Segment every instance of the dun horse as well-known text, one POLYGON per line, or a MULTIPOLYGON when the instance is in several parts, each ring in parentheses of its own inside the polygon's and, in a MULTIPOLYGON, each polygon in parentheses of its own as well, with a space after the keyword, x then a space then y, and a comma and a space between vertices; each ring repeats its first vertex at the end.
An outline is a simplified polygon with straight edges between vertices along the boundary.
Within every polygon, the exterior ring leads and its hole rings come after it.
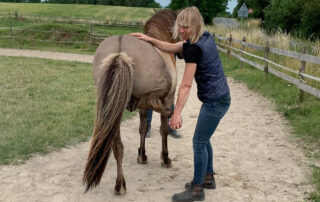
MULTIPOLYGON (((123 112, 126 108, 131 111, 139 109, 140 121, 139 134, 140 132, 140 144, 137 161, 142 164, 147 163, 147 157, 145 154, 145 138, 147 131, 147 122, 146 120, 147 108, 151 108, 160 113, 161 113, 161 132, 162 140, 161 164, 166 167, 171 167, 171 161, 168 156, 167 140, 168 130, 168 118, 172 113, 171 107, 174 101, 174 97, 176 86, 176 77, 175 60, 174 55, 163 52, 157 49, 149 43, 143 41, 129 35, 123 36, 115 36, 105 39, 99 46, 95 54, 93 64, 93 74, 96 88, 97 102, 97 108, 96 117, 90 151, 84 173, 83 181, 86 186, 86 192, 99 184, 101 178, 112 150, 117 163, 117 176, 115 188, 115 194, 124 194, 126 190, 126 184, 122 170, 123 146, 120 135, 120 125, 123 112)), ((145 33, 150 36, 164 41, 175 42, 172 38, 172 30, 176 17, 176 12, 168 10, 161 10, 154 14, 147 22, 145 26, 145 33)))

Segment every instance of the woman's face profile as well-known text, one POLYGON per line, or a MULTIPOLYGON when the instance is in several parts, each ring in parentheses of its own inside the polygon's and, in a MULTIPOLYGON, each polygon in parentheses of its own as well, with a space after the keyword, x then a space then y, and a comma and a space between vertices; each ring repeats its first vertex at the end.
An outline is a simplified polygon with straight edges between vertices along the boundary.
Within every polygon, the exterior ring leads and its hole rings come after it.
POLYGON ((191 26, 184 26, 178 25, 178 31, 180 36, 182 40, 188 40, 190 38, 192 31, 191 26))

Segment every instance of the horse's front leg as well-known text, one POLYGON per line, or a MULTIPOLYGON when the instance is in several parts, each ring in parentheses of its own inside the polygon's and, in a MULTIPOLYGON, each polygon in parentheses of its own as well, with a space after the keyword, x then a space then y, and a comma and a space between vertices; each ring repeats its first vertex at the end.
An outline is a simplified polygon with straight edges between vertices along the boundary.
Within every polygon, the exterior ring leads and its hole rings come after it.
POLYGON ((168 168, 172 166, 170 158, 168 156, 167 135, 168 137, 168 119, 166 115, 161 114, 161 122, 160 131, 162 138, 162 143, 161 160, 161 165, 168 168))
POLYGON ((147 156, 145 154, 145 139, 147 132, 147 109, 139 109, 140 123, 139 131, 140 135, 140 146, 138 150, 138 155, 137 162, 141 164, 146 164, 147 162, 147 156))
POLYGON ((115 192, 117 195, 121 195, 125 194, 126 190, 126 183, 123 174, 122 165, 122 161, 123 157, 124 149, 123 145, 121 141, 120 132, 119 133, 113 141, 112 146, 113 153, 115 158, 117 162, 117 176, 115 188, 115 192))

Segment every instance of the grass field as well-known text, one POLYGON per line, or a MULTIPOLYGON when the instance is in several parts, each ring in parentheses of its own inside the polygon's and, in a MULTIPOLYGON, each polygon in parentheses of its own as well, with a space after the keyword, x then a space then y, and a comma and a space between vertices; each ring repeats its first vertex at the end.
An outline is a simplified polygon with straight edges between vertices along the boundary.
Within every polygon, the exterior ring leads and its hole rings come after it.
POLYGON ((152 8, 126 7, 115 6, 95 5, 71 4, 59 4, 37 3, 8 3, 0 2, 0 14, 8 15, 8 12, 14 13, 16 11, 25 15, 32 15, 51 16, 81 18, 96 19, 104 21, 106 20, 123 21, 144 21, 150 17, 154 12, 152 8))
MULTIPOLYGON (((0 38, 0 47, 11 48, 26 49, 45 50, 62 52, 83 53, 94 53, 102 39, 97 40, 93 40, 93 44, 90 43, 90 25, 82 24, 74 24, 52 23, 17 22, 14 22, 14 27, 20 30, 13 30, 13 39, 9 38, 0 38)), ((102 34, 99 38, 105 38, 112 35, 122 35, 134 32, 140 32, 143 30, 139 27, 114 27, 110 26, 106 27, 98 26, 93 26, 93 33, 102 34)), ((10 36, 10 29, 0 30, 0 36, 10 36)), ((3 26, 9 26, 8 20, 0 20, 3 26)))
MULTIPOLYGON (((95 107, 95 96, 91 68, 91 64, 72 62, 67 62, 39 59, 11 57, 0 57, 0 134, 0 164, 15 164, 28 159, 35 153, 46 153, 68 145, 72 145, 83 141, 87 141, 92 134, 93 123, 95 107)), ((124 118, 128 118, 131 114, 126 112, 124 118)))
MULTIPOLYGON (((275 102, 277 107, 277 110, 283 114, 293 128, 295 136, 300 145, 305 148, 306 155, 316 161, 320 158, 320 106, 320 99, 310 95, 306 94, 302 103, 299 100, 299 90, 293 85, 270 74, 269 74, 267 82, 265 82, 263 72, 254 68, 254 67, 244 64, 242 69, 240 69, 239 60, 230 56, 229 60, 225 54, 220 52, 221 57, 224 65, 225 73, 241 83, 246 83, 248 88, 261 94, 264 96, 269 98, 275 102)), ((316 201, 320 201, 320 167, 312 166, 313 173, 310 180, 315 184, 316 189, 318 192, 310 193, 310 198, 316 201)))

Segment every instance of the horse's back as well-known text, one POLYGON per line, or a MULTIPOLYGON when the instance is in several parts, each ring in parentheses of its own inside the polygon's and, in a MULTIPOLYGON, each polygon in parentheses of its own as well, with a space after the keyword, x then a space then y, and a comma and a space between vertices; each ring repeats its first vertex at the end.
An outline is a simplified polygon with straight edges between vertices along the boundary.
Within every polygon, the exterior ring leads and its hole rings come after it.
POLYGON ((100 70, 99 64, 109 55, 114 53, 125 52, 129 55, 133 62, 134 75, 133 88, 132 93, 135 97, 140 98, 145 97, 149 95, 151 96, 162 97, 166 95, 169 91, 171 87, 172 83, 171 78, 167 70, 163 59, 160 55, 151 44, 144 41, 140 40, 135 37, 128 35, 122 36, 115 36, 105 39, 99 46, 97 50, 95 55, 93 64, 95 81, 98 78, 100 70))

